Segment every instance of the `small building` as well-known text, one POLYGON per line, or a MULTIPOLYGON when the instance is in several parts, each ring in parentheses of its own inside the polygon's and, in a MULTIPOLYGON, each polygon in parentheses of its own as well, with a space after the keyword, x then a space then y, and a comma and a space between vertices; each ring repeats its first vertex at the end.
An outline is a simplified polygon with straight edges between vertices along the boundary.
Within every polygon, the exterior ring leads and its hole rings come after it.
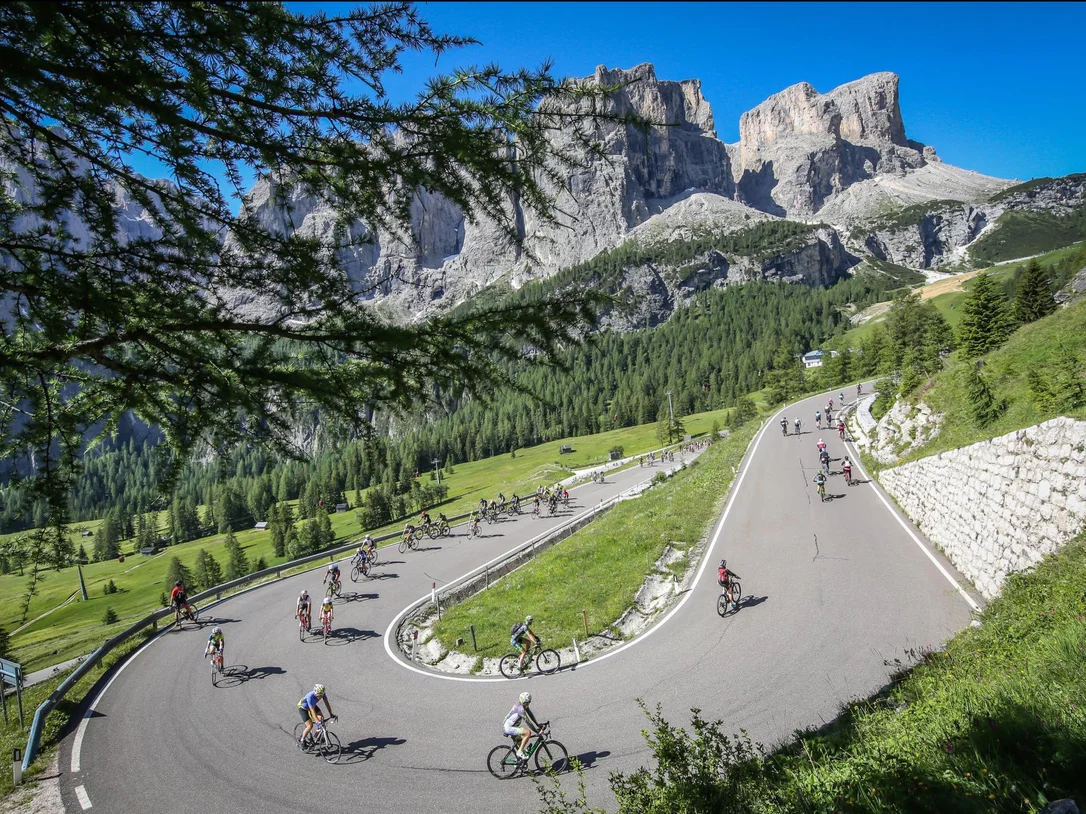
POLYGON ((343 513, 349 510, 349 503, 337 503, 335 507, 336 513, 343 513))
POLYGON ((267 530, 269 525, 267 521, 260 521, 255 524, 254 529, 257 530, 267 530))
POLYGON ((560 447, 560 454, 571 453, 573 452, 572 446, 564 445, 560 447))
POLYGON ((803 354, 802 359, 805 368, 807 369, 821 367, 823 363, 823 351, 819 350, 815 350, 803 354))

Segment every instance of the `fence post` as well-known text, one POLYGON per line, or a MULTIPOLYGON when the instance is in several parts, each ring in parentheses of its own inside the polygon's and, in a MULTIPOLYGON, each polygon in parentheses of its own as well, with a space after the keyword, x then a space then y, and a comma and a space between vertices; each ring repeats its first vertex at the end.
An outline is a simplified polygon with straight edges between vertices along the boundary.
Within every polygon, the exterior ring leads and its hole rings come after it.
POLYGON ((578 643, 575 637, 572 639, 576 658, 576 663, 580 664, 581 658, 581 654, 580 656, 579 650, 578 643))
POLYGON ((469 625, 470 631, 473 646, 473 650, 476 651, 478 650, 475 631, 473 625, 469 625))
POLYGON ((485 589, 489 589, 489 568, 487 565, 485 568, 485 589))
POLYGON ((586 637, 589 637, 589 632, 587 620, 587 614, 586 610, 582 610, 582 618, 586 637))

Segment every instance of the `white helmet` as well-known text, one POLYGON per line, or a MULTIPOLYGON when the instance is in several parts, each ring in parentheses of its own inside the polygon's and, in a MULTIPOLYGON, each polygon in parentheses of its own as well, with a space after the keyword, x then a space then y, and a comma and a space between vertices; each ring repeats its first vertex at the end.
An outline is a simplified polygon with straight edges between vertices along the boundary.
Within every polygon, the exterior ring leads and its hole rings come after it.
POLYGON ((519 701, 522 705, 531 703, 532 697, 529 692, 522 692, 519 697, 519 701))
POLYGON ((820 444, 824 443, 823 439, 821 438, 820 438, 818 443, 820 444))
POLYGON ((212 635, 222 635, 222 628, 217 626, 212 629, 212 635))
POLYGON ((316 683, 313 689, 314 694, 319 697, 323 697, 326 692, 324 684, 316 683))
POLYGON ((308 593, 306 589, 303 589, 299 595, 299 599, 308 599, 309 597, 308 593))

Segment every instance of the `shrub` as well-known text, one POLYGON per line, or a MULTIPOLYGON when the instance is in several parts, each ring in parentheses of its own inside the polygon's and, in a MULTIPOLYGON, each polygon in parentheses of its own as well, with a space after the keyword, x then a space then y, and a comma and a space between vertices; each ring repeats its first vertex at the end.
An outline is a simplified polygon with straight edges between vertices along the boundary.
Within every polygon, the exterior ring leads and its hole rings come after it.
POLYGON ((110 605, 106 610, 103 620, 103 624, 108 625, 112 625, 119 621, 119 617, 113 608, 110 605))

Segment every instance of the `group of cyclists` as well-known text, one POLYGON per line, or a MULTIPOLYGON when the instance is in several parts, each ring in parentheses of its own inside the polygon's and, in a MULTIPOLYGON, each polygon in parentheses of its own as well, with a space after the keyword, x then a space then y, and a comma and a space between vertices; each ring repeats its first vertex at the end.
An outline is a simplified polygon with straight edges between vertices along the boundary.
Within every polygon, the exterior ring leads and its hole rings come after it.
POLYGON ((420 513, 418 524, 407 523, 404 528, 402 534, 404 540, 409 540, 422 534, 428 534, 432 537, 443 536, 449 533, 450 525, 448 520, 444 513, 438 513, 438 520, 433 520, 424 508, 420 513))

